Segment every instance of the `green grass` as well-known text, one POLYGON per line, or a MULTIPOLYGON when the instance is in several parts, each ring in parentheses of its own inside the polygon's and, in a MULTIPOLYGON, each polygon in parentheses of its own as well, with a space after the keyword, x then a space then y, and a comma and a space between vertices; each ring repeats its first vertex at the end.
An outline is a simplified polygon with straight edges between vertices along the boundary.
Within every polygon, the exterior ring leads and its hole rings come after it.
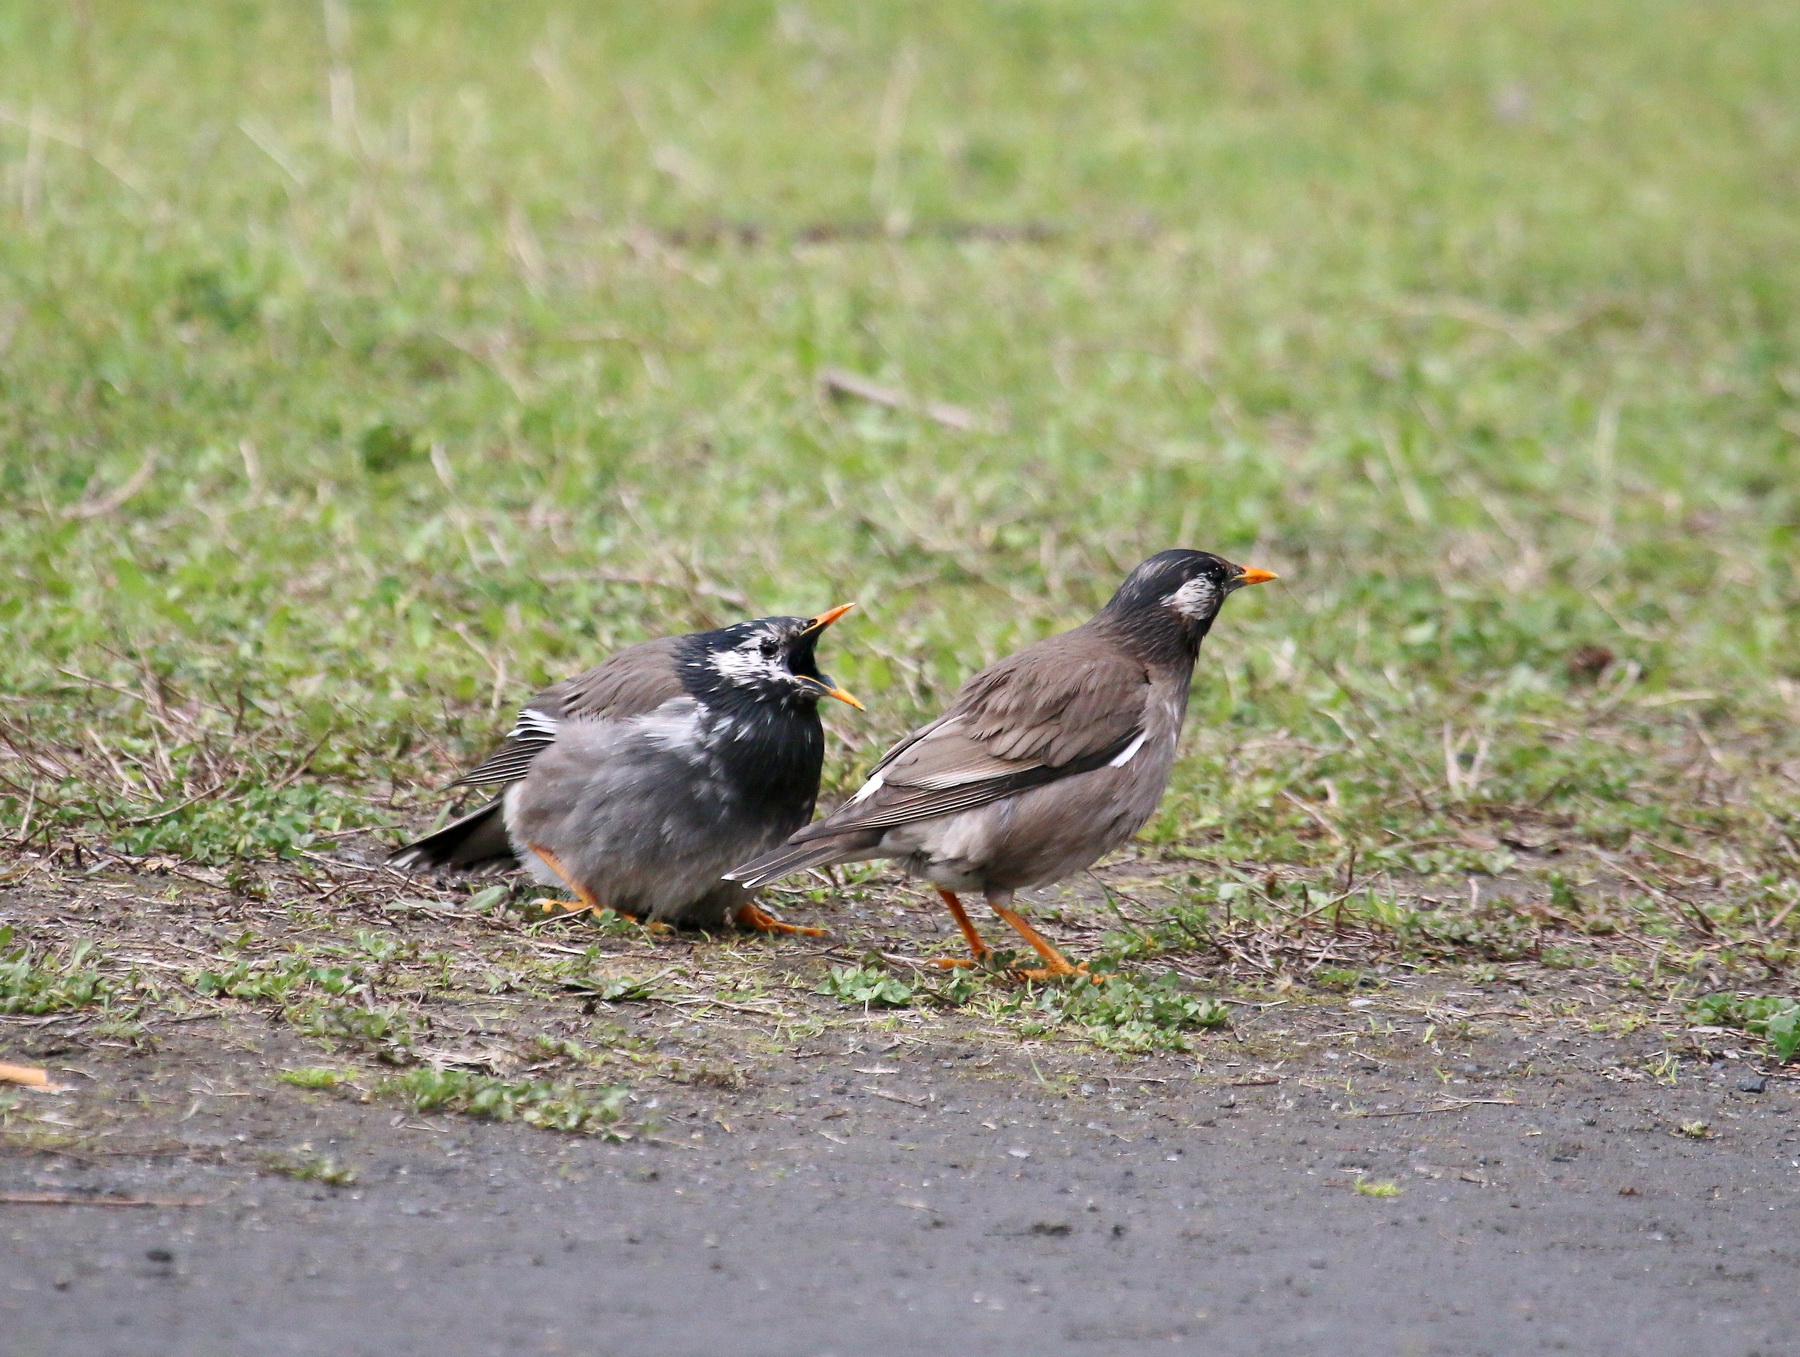
POLYGON ((88 961, 93 949, 88 941, 77 942, 63 955, 48 954, 28 945, 13 946, 14 925, 0 926, 0 1015, 41 1015, 85 1008, 105 1001, 115 987, 88 961))
MULTIPOLYGON (((1187 993, 1171 974, 1148 981, 1124 974, 1108 974, 1096 985, 1084 981, 1023 987, 1016 979, 1001 979, 997 990, 985 984, 991 973, 961 970, 937 985, 904 980, 875 963, 858 966, 833 966, 813 991, 851 1006, 875 1010, 910 1007, 929 1001, 951 1008, 969 1007, 992 1018, 1016 1018, 1019 1031, 1028 1036, 1075 1034, 1105 1049, 1128 1053, 1190 1050, 1185 1033, 1228 1026, 1230 1010, 1221 1002, 1187 993)), ((1005 971, 997 953, 994 970, 1005 971)))
MULTIPOLYGON (((1247 908, 1312 919, 1269 868, 1374 883, 1347 925, 1403 929, 1380 883, 1547 869, 1522 844, 1560 846, 1558 928, 1789 962, 1796 939, 1800 477, 1799 12, 1778 3, 1265 4, 586 4, 62 5, 26 0, 0 12, 0 835, 74 868, 94 849, 221 865, 317 850, 331 833, 428 821, 447 771, 484 748, 529 691, 641 636, 858 598, 825 659, 871 714, 833 714, 829 782, 840 788, 981 663, 1087 615, 1140 556, 1182 542, 1278 570, 1284 582, 1234 599, 1202 658, 1187 753, 1147 841, 1198 863, 1191 902, 1146 921, 1164 952, 1242 946, 1247 908), (974 430, 820 393, 833 366, 974 412, 974 430)), ((1447 907, 1412 933, 1431 956, 1538 957, 1537 922, 1447 907)), ((367 1044, 394 1040, 331 1003, 319 1021, 367 1044)), ((319 989, 318 977, 255 972, 233 985, 319 989)))
POLYGON ((1757 996, 1741 999, 1728 994, 1709 994, 1697 999, 1692 1006, 1693 1015, 1702 1023, 1736 1028, 1767 1039, 1770 1052, 1777 1062, 1787 1062, 1800 1053, 1800 1001, 1776 996, 1757 996))
POLYGON ((335 1158, 307 1152, 298 1152, 291 1155, 269 1155, 262 1161, 265 1171, 303 1182, 315 1182, 332 1187, 351 1187, 359 1180, 355 1170, 338 1162, 335 1158))
POLYGON ((276 1077, 282 1082, 305 1089, 328 1091, 351 1081, 354 1077, 349 1071, 315 1066, 291 1069, 282 1072, 276 1077))
POLYGON ((1030 1010, 1026 1031, 1063 1025, 1074 1029, 1102 1048, 1127 1053, 1161 1050, 1184 1051, 1190 1049, 1185 1033, 1227 1027, 1230 1012, 1222 1002, 1185 993, 1169 975, 1147 983, 1114 974, 1098 986, 1080 983, 1045 989, 1030 1010))
POLYGON ((817 992, 839 1000, 848 1005, 876 1008, 906 1007, 913 1002, 918 987, 889 974, 878 966, 863 965, 855 967, 834 965, 817 987, 817 992))
POLYGON ((386 1080, 377 1091, 407 1100, 417 1112, 453 1111, 481 1119, 508 1121, 516 1119, 537 1127, 573 1133, 627 1138, 619 1127, 630 1091, 621 1085, 595 1089, 584 1088, 571 1081, 513 1081, 451 1069, 418 1068, 386 1080))

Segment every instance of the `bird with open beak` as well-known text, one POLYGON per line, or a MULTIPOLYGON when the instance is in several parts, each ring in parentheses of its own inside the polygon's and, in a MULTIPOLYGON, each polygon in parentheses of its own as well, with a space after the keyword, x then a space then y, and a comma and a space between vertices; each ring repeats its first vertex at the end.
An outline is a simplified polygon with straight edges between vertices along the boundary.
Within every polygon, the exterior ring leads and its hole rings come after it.
POLYGON ((934 884, 965 938, 976 963, 991 951, 958 899, 958 892, 984 891, 989 906, 1035 950, 1045 965, 1021 973, 1038 978, 1078 972, 1012 905, 1016 890, 1067 878, 1128 841, 1154 814, 1174 761, 1198 650, 1228 596, 1241 587, 1277 578, 1266 570, 1241 567, 1207 552, 1180 549, 1161 552, 1136 567, 1097 616, 1073 630, 1033 644, 980 672, 965 684, 942 716, 903 739, 882 757, 861 789, 828 817, 794 834, 785 846, 734 868, 726 878, 753 889, 806 867, 887 857, 934 884))
POLYGON ((862 706, 819 670, 814 652, 822 632, 853 605, 846 604, 811 618, 773 617, 629 646, 591 670, 552 686, 524 705, 510 734, 494 753, 451 786, 500 786, 498 797, 438 831, 394 851, 389 860, 400 868, 494 872, 522 866, 541 884, 566 886, 577 899, 572 909, 610 909, 642 921, 713 930, 729 922, 760 931, 820 933, 783 923, 751 903, 749 888, 720 879, 727 867, 781 843, 813 814, 825 746, 817 702, 825 696, 862 706))

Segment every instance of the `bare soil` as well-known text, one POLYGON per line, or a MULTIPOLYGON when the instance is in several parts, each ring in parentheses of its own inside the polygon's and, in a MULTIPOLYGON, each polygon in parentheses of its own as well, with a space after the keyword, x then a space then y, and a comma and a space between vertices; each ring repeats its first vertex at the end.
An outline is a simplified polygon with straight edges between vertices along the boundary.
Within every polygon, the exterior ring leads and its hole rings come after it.
MULTIPOLYGON (((1800 1084, 1712 1031, 1671 1052, 1666 1025, 1634 1021, 1622 996, 1588 977, 1515 967, 1493 985, 1397 970, 1358 995, 1238 1002, 1231 1031, 1196 1036, 1192 1053, 1122 1057, 1078 1040, 1030 1038, 964 1011, 856 1012, 824 997, 685 1006, 497 992, 437 1002, 430 1026, 440 1062, 529 1074, 522 1035, 622 1025, 620 1078, 635 1089, 619 1142, 446 1114, 421 1115, 377 1091, 382 1070, 235 1000, 156 1011, 124 1037, 81 1014, 0 1023, 0 1058, 44 1064, 69 1092, 20 1095, 0 1152, 0 1348, 31 1357, 244 1354, 819 1354, 1212 1352, 1239 1354, 1590 1354, 1770 1357, 1795 1351, 1800 1283, 1800 1084), (315 1092, 278 1081, 279 1071, 322 1063, 356 1069, 352 1086, 315 1092), (357 1175, 341 1188, 288 1175, 325 1158, 357 1175)), ((90 931, 151 962, 238 925, 270 928, 293 913, 276 898, 227 897, 202 880, 171 901, 165 878, 123 874, 33 880, 0 899, 0 912, 43 937, 90 931)), ((741 957, 768 973, 809 975, 871 939, 925 947, 937 922, 901 897, 870 898, 831 921, 840 936, 824 943, 605 940, 629 964, 741 957)), ((567 937, 420 901, 381 917, 501 968, 510 946, 568 946, 567 937)))

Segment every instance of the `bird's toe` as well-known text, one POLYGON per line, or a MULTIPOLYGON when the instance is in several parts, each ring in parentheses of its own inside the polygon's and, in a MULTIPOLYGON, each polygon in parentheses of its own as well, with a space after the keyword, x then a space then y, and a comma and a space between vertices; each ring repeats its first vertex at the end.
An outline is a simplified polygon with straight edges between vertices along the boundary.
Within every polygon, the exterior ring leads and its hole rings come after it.
POLYGON ((580 902, 548 897, 543 897, 531 901, 532 905, 544 914, 576 914, 585 912, 591 907, 580 902))
POLYGON ((734 919, 739 928, 755 932, 816 937, 828 936, 827 930, 822 928, 796 925, 784 921, 753 903, 746 903, 738 909, 734 919))
POLYGON ((1065 963, 1061 968, 1053 965, 1039 968, 1017 967, 1010 968, 1010 974, 1021 979, 1044 983, 1073 979, 1082 980, 1098 985, 1104 983, 1104 977, 1090 973, 1087 961, 1073 964, 1065 963))

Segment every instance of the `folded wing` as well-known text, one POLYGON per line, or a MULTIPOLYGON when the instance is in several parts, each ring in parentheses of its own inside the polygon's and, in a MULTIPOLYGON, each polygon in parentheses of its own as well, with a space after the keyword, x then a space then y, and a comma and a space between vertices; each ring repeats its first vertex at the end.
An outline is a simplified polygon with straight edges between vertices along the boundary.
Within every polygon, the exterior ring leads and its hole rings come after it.
POLYGON ((568 721, 620 719, 647 713, 684 692, 674 662, 675 638, 659 638, 622 649, 598 666, 552 686, 526 704, 504 742, 489 757, 454 781, 451 786, 504 784, 526 777, 535 756, 555 741, 560 726, 568 721))
POLYGON ((1024 649, 970 679, 944 716, 906 738, 885 755, 857 795, 830 816, 792 836, 795 844, 848 831, 887 828, 971 809, 1033 787, 1128 759, 1144 741, 1151 677, 1147 667, 1114 649, 1087 645, 1079 629, 1024 649))

